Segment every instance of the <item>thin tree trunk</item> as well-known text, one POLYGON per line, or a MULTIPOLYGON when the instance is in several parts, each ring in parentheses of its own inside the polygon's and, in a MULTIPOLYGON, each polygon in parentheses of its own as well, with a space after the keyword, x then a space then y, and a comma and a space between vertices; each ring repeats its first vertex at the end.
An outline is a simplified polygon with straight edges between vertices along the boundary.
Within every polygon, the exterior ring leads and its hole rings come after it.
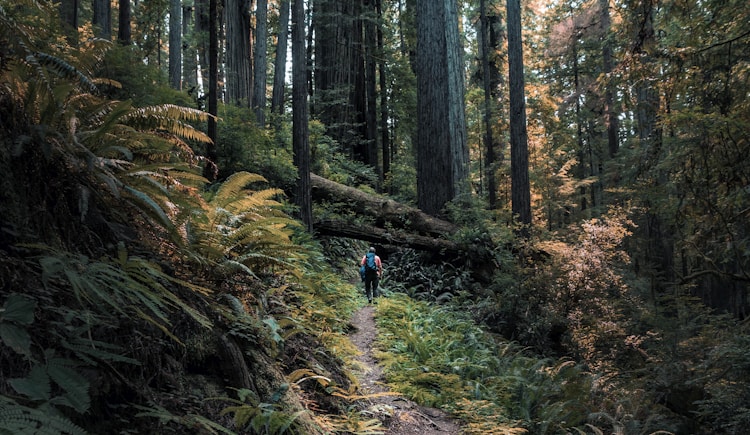
POLYGON ((252 106, 255 111, 257 125, 261 128, 265 126, 265 114, 267 95, 266 96, 267 67, 267 0, 258 0, 256 8, 256 23, 254 61, 254 86, 252 106))
POLYGON ((216 146, 217 140, 217 124, 216 117, 218 113, 218 72, 218 0, 209 0, 209 8, 208 12, 209 22, 209 76, 207 93, 208 95, 208 113, 214 116, 208 118, 208 136, 213 142, 207 145, 207 155, 208 161, 204 168, 203 176, 212 182, 216 179, 218 172, 216 164, 218 157, 216 146))
POLYGON ((292 65, 293 95, 293 140, 294 162, 298 170, 298 178, 294 200, 299 210, 300 218, 311 233, 313 229, 311 199, 310 164, 310 156, 308 122, 307 91, 307 61, 305 42, 305 17, 304 0, 293 0, 292 5, 292 65))
POLYGON ((208 94, 209 72, 209 39, 210 17, 209 8, 210 10, 209 0, 195 0, 195 22, 196 46, 199 71, 200 77, 200 81, 203 87, 204 95, 208 94))
POLYGON ((193 40, 195 33, 193 27, 193 16, 194 8, 191 1, 190 4, 183 4, 182 30, 183 36, 182 40, 183 58, 183 88, 188 90, 191 95, 197 96, 197 65, 196 52, 193 40))
POLYGON ((170 0, 169 23, 169 78, 170 86, 174 89, 181 90, 182 68, 182 24, 181 26, 182 13, 181 0, 170 0))
POLYGON ((529 162, 527 128, 526 123, 525 90, 521 22, 520 0, 507 0, 508 57, 509 69, 510 136, 511 154, 511 192, 512 212, 518 223, 525 227, 521 230, 521 235, 528 236, 527 226, 531 224, 530 183, 528 169, 529 162))
POLYGON ((284 108, 285 82, 288 39, 288 31, 290 7, 289 0, 281 0, 279 7, 279 26, 277 36, 277 41, 275 62, 274 69, 274 82, 272 94, 271 113, 282 115, 284 108))
MULTIPOLYGON (((388 124, 389 114, 389 109, 387 87, 387 79, 386 64, 383 59, 378 63, 379 71, 380 101, 380 127, 382 155, 382 169, 383 179, 391 170, 391 144, 388 124)), ((382 58, 384 51, 384 40, 382 24, 378 24, 377 31, 377 44, 378 52, 382 58)), ((376 0, 376 6, 378 19, 378 23, 382 22, 383 16, 381 0, 376 0)))
MULTIPOLYGON (((614 98, 614 86, 612 83, 612 79, 608 79, 605 84, 605 123, 607 130, 608 153, 610 158, 613 158, 619 150, 619 125, 618 114, 615 107, 614 98)), ((599 0, 600 12, 600 20, 603 40, 602 51, 603 73, 605 77, 610 77, 613 68, 612 43, 610 38, 611 30, 611 21, 609 7, 609 0, 599 0)))
POLYGON ((367 163, 374 168, 375 172, 378 175, 381 186, 383 179, 383 174, 379 165, 377 131, 378 122, 377 105, 377 94, 376 89, 377 85, 375 53, 377 46, 378 27, 377 22, 377 12, 373 1, 369 2, 365 1, 363 13, 364 19, 363 27, 364 35, 363 41, 365 57, 365 94, 366 104, 365 108, 366 112, 365 119, 366 124, 365 135, 367 146, 367 163))
POLYGON ((487 15, 487 0, 481 0, 480 5, 480 43, 482 70, 482 77, 484 92, 484 111, 483 115, 484 127, 485 166, 487 189, 487 196, 489 209, 494 210, 497 206, 497 189, 495 177, 495 154, 492 124, 493 105, 492 80, 490 69, 490 52, 493 48, 490 44, 489 37, 490 27, 487 15))

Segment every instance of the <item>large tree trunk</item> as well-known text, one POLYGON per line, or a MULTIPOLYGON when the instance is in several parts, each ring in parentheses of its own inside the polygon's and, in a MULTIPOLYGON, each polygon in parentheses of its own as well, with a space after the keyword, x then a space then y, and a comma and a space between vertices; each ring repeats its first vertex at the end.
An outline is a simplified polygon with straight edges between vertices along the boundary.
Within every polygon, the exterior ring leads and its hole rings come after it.
POLYGON ((452 255, 467 250, 467 248, 449 240, 419 235, 404 231, 384 229, 375 226, 340 220, 323 220, 315 222, 315 230, 317 234, 361 240, 386 246, 392 246, 405 247, 448 255, 452 255))
POLYGON ((250 23, 250 1, 244 0, 227 0, 225 12, 226 32, 226 101, 231 104, 248 107, 251 103, 252 91, 251 85, 252 81, 250 23))
MULTIPOLYGON (((526 226, 530 225, 532 220, 530 195, 528 139, 525 108, 525 90, 523 56, 521 29, 521 19, 520 0, 507 0, 507 13, 509 76, 510 130, 511 160, 511 190, 512 212, 518 223, 526 226)), ((528 235, 527 229, 523 229, 521 234, 528 235)))
POLYGON ((376 195, 369 194, 358 189, 337 183, 311 173, 312 197, 317 200, 327 200, 335 202, 343 202, 351 205, 351 211, 363 216, 370 216, 376 218, 376 225, 385 226, 386 223, 395 228, 405 229, 417 235, 442 236, 451 234, 458 230, 456 226, 449 222, 438 219, 425 213, 418 209, 404 205, 392 200, 376 195))
POLYGON ((345 148, 354 159, 367 164, 366 106, 362 19, 362 1, 321 0, 315 2, 315 10, 313 15, 315 44, 313 46, 315 58, 314 65, 314 97, 311 104, 313 115, 326 125, 326 133, 345 148))
POLYGON ((419 49, 417 53, 417 120, 418 128, 417 151, 417 191, 419 208, 425 212, 435 216, 441 213, 445 205, 460 195, 468 192, 468 153, 464 103, 463 61, 458 29, 458 19, 456 3, 452 0, 417 0, 417 34, 419 49))

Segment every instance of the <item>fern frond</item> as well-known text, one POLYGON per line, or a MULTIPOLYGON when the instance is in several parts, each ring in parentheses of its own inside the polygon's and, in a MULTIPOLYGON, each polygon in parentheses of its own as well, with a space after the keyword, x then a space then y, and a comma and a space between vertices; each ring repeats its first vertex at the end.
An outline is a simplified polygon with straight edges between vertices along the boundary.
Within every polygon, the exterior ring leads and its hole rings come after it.
POLYGON ((131 111, 123 118, 123 122, 134 127, 139 129, 158 130, 165 130, 171 133, 187 139, 207 143, 211 142, 211 139, 204 133, 196 129, 190 125, 181 121, 207 121, 212 115, 200 110, 169 104, 150 106, 135 109, 131 111))
POLYGON ((249 184, 259 182, 268 182, 262 175, 245 172, 238 172, 227 178, 220 186, 210 201, 213 206, 218 207, 223 207, 239 199, 243 196, 248 193, 246 189, 249 184))
POLYGON ((38 59, 38 65, 46 67, 61 77, 78 82, 81 87, 89 92, 95 93, 99 92, 96 86, 88 77, 75 67, 62 59, 42 52, 38 52, 34 54, 34 58, 38 59))
POLYGON ((0 396, 0 431, 5 431, 0 433, 6 433, 15 435, 30 434, 65 435, 87 435, 86 431, 69 420, 56 414, 52 413, 45 409, 36 409, 21 405, 10 399, 4 396, 0 396))
POLYGON ((148 195, 129 186, 124 186, 124 189, 131 194, 136 201, 146 206, 145 210, 149 212, 148 215, 153 218, 164 227, 168 229, 173 229, 174 227, 173 223, 162 208, 148 195))

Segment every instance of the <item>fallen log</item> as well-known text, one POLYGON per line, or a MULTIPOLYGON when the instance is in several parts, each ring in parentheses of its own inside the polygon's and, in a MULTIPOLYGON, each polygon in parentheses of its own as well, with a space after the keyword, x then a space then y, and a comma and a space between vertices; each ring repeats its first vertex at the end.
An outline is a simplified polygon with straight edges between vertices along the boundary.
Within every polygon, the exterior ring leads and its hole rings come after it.
POLYGON ((338 220, 322 220, 314 223, 315 232, 321 235, 341 237, 367 241, 385 246, 394 246, 409 247, 415 249, 432 252, 443 256, 448 255, 454 255, 466 250, 467 248, 449 240, 415 234, 396 229, 384 229, 375 226, 338 220))
POLYGON ((401 228, 418 235, 441 236, 450 235, 458 229, 456 225, 429 215, 416 208, 405 205, 392 200, 326 179, 311 173, 311 192, 313 200, 325 200, 346 203, 350 206, 350 210, 362 216, 370 216, 375 218, 376 227, 385 227, 386 223, 395 228, 401 228))

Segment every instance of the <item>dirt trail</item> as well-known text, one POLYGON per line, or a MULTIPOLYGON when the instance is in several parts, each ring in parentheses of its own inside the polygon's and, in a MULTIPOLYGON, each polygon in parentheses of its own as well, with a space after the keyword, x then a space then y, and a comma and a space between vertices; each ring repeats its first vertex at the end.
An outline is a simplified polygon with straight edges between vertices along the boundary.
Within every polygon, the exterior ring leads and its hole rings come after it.
MULTIPOLYGON (((399 396, 385 396, 369 399, 371 404, 368 408, 374 416, 381 420, 389 435, 433 435, 460 434, 460 428, 447 414, 438 409, 422 407, 411 401, 399 396)), ((349 337, 362 354, 357 358, 362 367, 362 372, 357 374, 359 379, 363 395, 390 391, 384 384, 383 372, 372 352, 372 348, 377 332, 374 317, 374 309, 373 305, 367 305, 353 315, 351 322, 354 327, 354 331, 349 337)))

